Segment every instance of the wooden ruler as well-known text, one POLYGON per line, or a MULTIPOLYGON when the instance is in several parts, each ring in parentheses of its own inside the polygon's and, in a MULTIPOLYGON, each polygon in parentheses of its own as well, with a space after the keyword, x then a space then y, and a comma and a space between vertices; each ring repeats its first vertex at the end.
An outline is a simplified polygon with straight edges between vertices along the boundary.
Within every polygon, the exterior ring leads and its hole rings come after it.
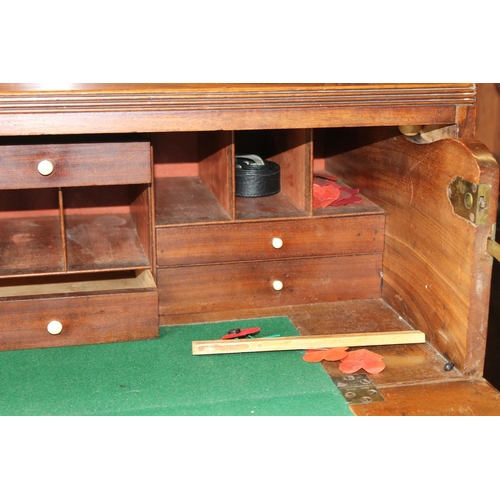
POLYGON ((409 331, 356 333, 329 335, 318 335, 285 337, 220 340, 192 341, 192 355, 224 354, 250 352, 320 349, 338 347, 351 347, 385 345, 425 343, 425 334, 417 330, 409 331))

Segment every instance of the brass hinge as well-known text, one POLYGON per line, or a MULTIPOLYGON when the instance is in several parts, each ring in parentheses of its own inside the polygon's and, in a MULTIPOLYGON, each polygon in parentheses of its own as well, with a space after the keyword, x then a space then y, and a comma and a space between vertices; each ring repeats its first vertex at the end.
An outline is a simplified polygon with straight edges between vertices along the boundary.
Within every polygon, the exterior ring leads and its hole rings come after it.
POLYGON ((373 402, 384 401, 384 399, 376 387, 366 374, 356 374, 337 377, 331 376, 332 380, 349 404, 365 404, 373 402))
POLYGON ((488 223, 488 214, 490 199, 491 186, 488 184, 477 184, 466 180, 457 176, 453 180, 448 187, 448 198, 455 214, 471 222, 476 225, 483 225, 488 223))

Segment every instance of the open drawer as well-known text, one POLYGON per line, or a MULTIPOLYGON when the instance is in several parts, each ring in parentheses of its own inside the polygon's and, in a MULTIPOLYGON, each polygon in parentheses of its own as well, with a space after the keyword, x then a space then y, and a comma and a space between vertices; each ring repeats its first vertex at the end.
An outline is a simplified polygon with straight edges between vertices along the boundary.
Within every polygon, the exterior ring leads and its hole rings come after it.
POLYGON ((156 284, 149 270, 137 270, 112 273, 99 273, 24 279, 19 284, 17 279, 8 279, 0 281, 0 313, 3 325, 0 331, 0 350, 21 349, 41 347, 50 347, 135 340, 154 338, 158 336, 158 294, 156 284))

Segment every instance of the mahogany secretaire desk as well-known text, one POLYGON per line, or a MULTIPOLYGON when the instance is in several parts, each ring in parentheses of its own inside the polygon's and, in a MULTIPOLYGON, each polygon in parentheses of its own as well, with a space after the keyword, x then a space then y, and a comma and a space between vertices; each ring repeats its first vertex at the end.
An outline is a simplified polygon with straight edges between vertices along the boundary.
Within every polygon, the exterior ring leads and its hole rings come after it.
MULTIPOLYGON (((384 346, 373 350, 384 356, 386 370, 372 378, 385 401, 351 406, 358 415, 411 414, 500 415, 500 394, 482 378, 485 350, 492 261, 490 239, 495 229, 498 195, 498 166, 489 151, 474 138, 476 93, 474 84, 360 84, 282 84, 242 85, 84 84, 54 91, 35 85, 0 85, 0 349, 5 350, 155 338, 161 325, 280 315, 288 315, 302 335, 418 329, 426 333, 426 344, 384 346), (280 165, 280 192, 269 197, 240 197, 235 194, 235 155, 254 154, 280 165), (352 188, 360 189, 362 203, 317 208, 313 202, 314 175, 331 175, 352 188), (443 369, 450 360, 455 368, 443 369)), ((331 376, 338 369, 324 363, 331 376)))

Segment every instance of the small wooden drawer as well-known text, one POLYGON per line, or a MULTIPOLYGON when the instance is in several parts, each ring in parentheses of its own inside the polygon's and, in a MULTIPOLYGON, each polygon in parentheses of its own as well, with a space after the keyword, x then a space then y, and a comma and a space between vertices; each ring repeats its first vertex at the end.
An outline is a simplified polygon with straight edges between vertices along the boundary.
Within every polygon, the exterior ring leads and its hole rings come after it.
POLYGON ((63 279, 52 278, 50 283, 40 284, 38 279, 29 284, 14 286, 0 286, 0 315, 2 319, 2 325, 0 329, 0 350, 7 350, 103 343, 154 338, 158 336, 158 291, 149 270, 136 273, 117 273, 106 280, 104 276, 93 279, 81 277, 79 281, 69 282, 67 276, 63 279))
POLYGON ((213 225, 166 227, 157 229, 157 262, 159 266, 191 265, 224 262, 232 262, 337 255, 369 254, 383 251, 385 219, 384 213, 381 209, 379 213, 364 215, 268 222, 211 224, 213 225))
POLYGON ((381 297, 381 277, 382 253, 364 255, 236 263, 158 269, 158 284, 160 292, 160 315, 185 314, 226 310, 245 309, 344 300, 377 298, 381 297))
POLYGON ((134 184, 143 184, 151 182, 150 142, 140 142, 47 144, 1 145, 0 150, 0 163, 2 170, 2 189, 12 189, 103 185, 134 184))

